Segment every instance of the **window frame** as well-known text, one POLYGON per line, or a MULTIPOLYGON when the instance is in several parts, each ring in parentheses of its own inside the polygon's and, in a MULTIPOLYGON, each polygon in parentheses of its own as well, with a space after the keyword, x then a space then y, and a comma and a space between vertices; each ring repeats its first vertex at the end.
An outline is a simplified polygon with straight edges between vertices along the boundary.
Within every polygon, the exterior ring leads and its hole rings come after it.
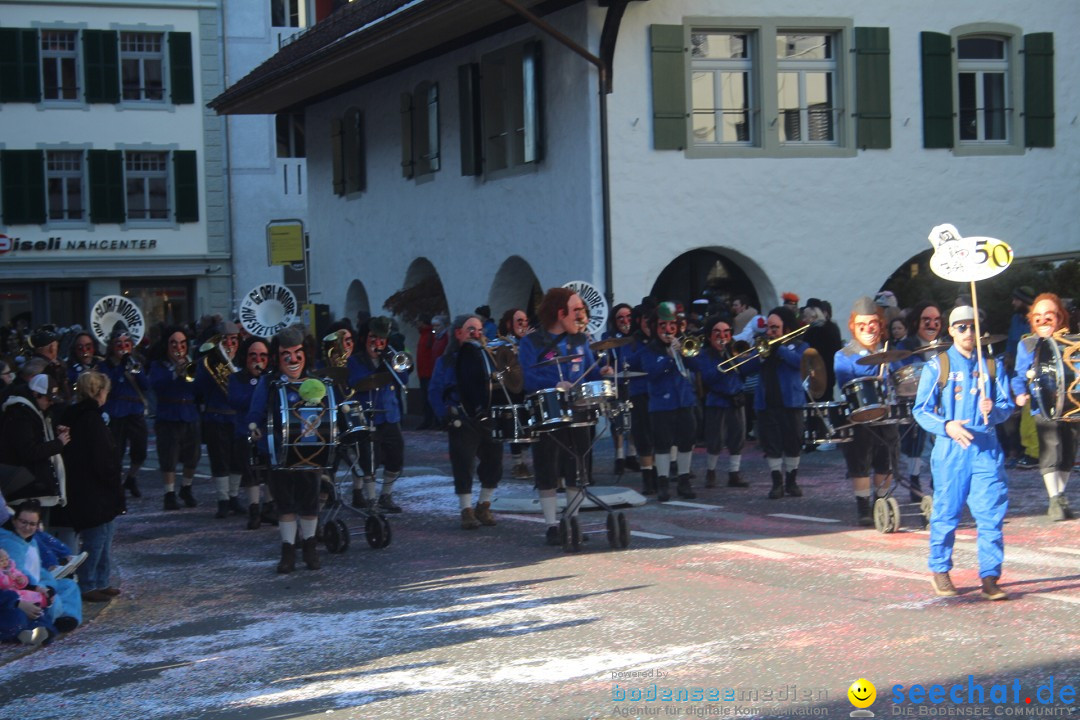
MULTIPOLYGON (((46 220, 47 226, 51 226, 68 228, 90 226, 90 220, 88 162, 86 152, 89 146, 79 145, 54 145, 42 147, 45 154, 45 190, 46 220), (68 210, 64 208, 65 217, 56 218, 52 216, 51 193, 49 185, 51 179, 69 180, 77 177, 80 181, 79 191, 82 211, 82 217, 75 219, 66 216, 68 210), (79 167, 77 171, 66 170, 54 171, 50 168, 50 155, 54 153, 66 153, 77 154, 79 158, 79 167)), ((68 193, 63 192, 65 206, 68 193)))
POLYGON ((120 105, 144 108, 172 108, 174 104, 171 99, 171 88, 168 38, 171 28, 142 27, 116 27, 117 37, 117 58, 119 75, 120 105), (146 88, 145 62, 149 59, 160 59, 161 97, 157 99, 145 98, 146 88), (140 98, 125 98, 126 89, 124 78, 124 61, 134 59, 139 60, 140 76, 140 98), (125 51, 124 46, 125 35, 156 35, 159 40, 159 50, 153 53, 145 51, 125 51))
POLYGON ((41 79, 41 103, 59 107, 81 107, 85 105, 85 87, 83 87, 84 73, 82 53, 82 43, 81 26, 43 26, 37 26, 39 46, 39 60, 41 79), (51 59, 61 61, 65 58, 71 58, 74 62, 75 97, 71 98, 58 97, 54 98, 47 97, 46 63, 51 59), (69 51, 61 51, 47 50, 43 47, 46 33, 71 33, 74 37, 74 48, 69 51))
MULTIPOLYGON (((123 203, 125 220, 124 225, 128 227, 140 227, 151 228, 172 227, 177 225, 176 216, 175 181, 173 174, 172 159, 177 147, 147 146, 117 146, 123 153, 123 203), (135 153, 158 154, 163 156, 164 162, 163 175, 151 175, 147 173, 145 177, 163 177, 165 182, 164 195, 166 202, 166 216, 162 218, 132 218, 132 207, 129 201, 128 183, 132 178, 132 171, 128 168, 129 157, 135 153)), ((147 196, 147 189, 144 185, 143 194, 147 196)), ((135 171, 137 175, 143 175, 139 171, 135 171)), ((148 213, 150 208, 146 207, 148 213)))
POLYGON ((543 160, 545 125, 543 119, 544 105, 543 44, 539 39, 529 38, 482 54, 479 59, 478 120, 481 129, 479 153, 482 160, 479 174, 486 180, 534 172, 543 160), (499 163, 495 162, 492 152, 497 146, 499 151, 499 163), (496 73, 501 73, 503 82, 496 84, 496 73))
POLYGON ((277 159, 299 159, 306 158, 306 119, 303 111, 293 111, 291 112, 282 112, 275 114, 275 151, 277 159), (281 155, 283 134, 287 148, 287 154, 281 155))
POLYGON ((723 18, 694 16, 684 18, 683 27, 685 55, 684 70, 686 117, 685 156, 689 158, 748 158, 853 157, 857 154, 856 117, 854 37, 855 27, 853 18, 768 17, 723 18), (694 61, 689 50, 692 46, 691 35, 698 32, 716 32, 749 35, 750 85, 755 94, 751 101, 751 124, 749 136, 758 138, 757 144, 702 144, 695 141, 693 126, 694 103, 693 94, 694 61), (780 141, 779 128, 782 121, 779 114, 778 77, 782 63, 776 56, 776 39, 779 34, 831 34, 834 38, 835 86, 834 115, 836 119, 835 140, 827 143, 819 142, 788 143, 780 141), (757 112, 752 112, 756 102, 757 112))
POLYGON ((1023 113, 1024 101, 1023 95, 1024 71, 1021 52, 1024 39, 1023 30, 1016 26, 1000 23, 974 23, 954 27, 949 32, 952 50, 950 81, 954 112, 952 153, 957 156, 1022 155, 1026 150, 1024 141, 1025 133, 1023 113), (1010 110, 1006 115, 1007 140, 960 140, 960 100, 959 77, 962 70, 958 47, 960 39, 986 37, 1005 41, 1007 69, 1005 75, 1006 96, 1005 107, 1010 110))

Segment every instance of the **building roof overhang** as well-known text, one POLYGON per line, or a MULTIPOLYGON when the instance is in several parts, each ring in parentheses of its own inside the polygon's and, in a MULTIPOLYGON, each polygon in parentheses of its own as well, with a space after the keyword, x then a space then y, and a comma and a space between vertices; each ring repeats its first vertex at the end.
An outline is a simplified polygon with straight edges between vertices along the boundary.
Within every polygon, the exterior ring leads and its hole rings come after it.
MULTIPOLYGON (((526 18, 499 0, 356 0, 300 34, 254 70, 211 101, 207 106, 221 114, 272 114, 302 108, 455 49, 526 23, 526 18)), ((515 0, 517 5, 537 15, 544 15, 573 5, 583 0, 515 0)))

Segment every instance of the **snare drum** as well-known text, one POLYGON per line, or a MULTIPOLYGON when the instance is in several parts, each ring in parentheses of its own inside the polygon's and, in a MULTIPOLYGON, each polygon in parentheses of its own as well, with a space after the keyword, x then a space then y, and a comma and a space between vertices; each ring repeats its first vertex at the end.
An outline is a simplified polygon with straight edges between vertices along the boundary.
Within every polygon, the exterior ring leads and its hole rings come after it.
POLYGON ((552 429, 566 425, 572 422, 573 416, 567 396, 563 390, 556 388, 550 388, 535 392, 526 398, 526 406, 531 420, 530 424, 534 430, 543 430, 552 429))
POLYGON ((909 398, 913 398, 916 396, 922 370, 925 363, 918 361, 903 367, 891 374, 892 381, 896 397, 909 398))
POLYGON ((333 383, 323 381, 326 393, 319 402, 304 401, 299 394, 300 382, 289 382, 271 387, 267 437, 271 469, 329 469, 333 467, 338 426, 338 406, 335 400, 333 383))
POLYGON ((608 406, 608 418, 610 425, 612 435, 622 435, 631 433, 631 417, 632 405, 631 401, 624 401, 614 404, 608 406))
POLYGON ((882 419, 888 414, 887 392, 884 381, 878 376, 857 377, 846 384, 841 388, 848 405, 848 418, 850 422, 857 423, 871 422, 882 419))
POLYGON ((574 408, 572 411, 572 419, 569 427, 593 427, 599 422, 600 412, 598 408, 574 408))
POLYGON ((896 402, 888 406, 888 413, 879 420, 873 421, 869 424, 876 425, 896 425, 909 424, 914 422, 912 411, 914 402, 914 398, 909 398, 899 397, 896 402))
POLYGON ((360 441, 365 434, 373 432, 375 428, 373 420, 360 401, 344 401, 338 407, 339 414, 338 419, 338 443, 352 444, 360 441))
POLYGON ((575 408, 587 408, 601 406, 617 400, 618 396, 617 390, 613 382, 607 379, 594 381, 584 382, 574 387, 571 392, 571 405, 575 408))
POLYGON ((538 438, 530 435, 530 415, 527 407, 523 403, 513 405, 495 406, 491 407, 491 436, 494 440, 519 444, 536 442, 538 438))
POLYGON ((846 403, 838 402, 810 403, 804 406, 804 439, 807 444, 819 445, 829 443, 840 443, 849 442, 854 439, 854 426, 850 424, 846 413, 847 407, 846 403))

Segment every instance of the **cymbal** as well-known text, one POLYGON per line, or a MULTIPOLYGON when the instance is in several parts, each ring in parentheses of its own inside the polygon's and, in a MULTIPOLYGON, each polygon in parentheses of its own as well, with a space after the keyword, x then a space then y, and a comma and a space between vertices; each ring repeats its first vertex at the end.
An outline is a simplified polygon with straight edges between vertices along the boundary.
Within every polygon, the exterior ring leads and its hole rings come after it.
POLYGON ((359 392, 373 390, 393 382, 392 376, 388 373, 383 373, 379 372, 368 376, 358 381, 352 387, 354 390, 359 392))
POLYGON ((628 371, 619 372, 618 377, 621 379, 638 378, 647 376, 647 373, 644 372, 628 370, 628 371))
POLYGON ((902 350, 889 350, 868 355, 858 359, 854 362, 859 365, 878 365, 890 363, 907 358, 912 355, 912 351, 902 350))
POLYGON ((980 346, 994 345, 1004 343, 1008 338, 1008 336, 1003 334, 997 334, 993 335, 985 335, 979 338, 979 342, 980 346))
POLYGON ((914 349, 912 352, 916 354, 931 352, 938 353, 946 351, 952 344, 951 340, 947 339, 938 339, 926 345, 914 349))
POLYGON ((619 338, 609 338, 591 343, 590 348, 594 351, 600 351, 624 346, 633 343, 635 339, 633 336, 626 336, 619 338))
POLYGON ((579 354, 575 355, 559 356, 534 364, 532 367, 539 367, 563 363, 570 362, 582 359, 585 355, 579 354))
POLYGON ((823 358, 814 348, 808 348, 802 355, 800 363, 800 378, 805 381, 809 379, 809 391, 814 400, 818 400, 825 395, 827 388, 827 370, 823 358))

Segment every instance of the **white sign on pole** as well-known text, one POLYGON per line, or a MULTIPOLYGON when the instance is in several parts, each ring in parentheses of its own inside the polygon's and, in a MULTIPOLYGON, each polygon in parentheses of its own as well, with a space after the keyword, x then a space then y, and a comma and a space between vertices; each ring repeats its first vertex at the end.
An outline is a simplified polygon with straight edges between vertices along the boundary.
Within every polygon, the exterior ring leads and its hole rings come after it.
POLYGON ((567 289, 571 289, 581 297, 589 312, 589 323, 587 327, 588 334, 595 338, 599 338, 605 329, 608 317, 608 306, 606 300, 597 288, 585 281, 571 281, 562 286, 567 289))
POLYGON ((930 260, 930 267, 935 274, 945 279, 957 282, 975 282, 993 277, 1008 268, 1013 259, 1012 248, 1006 243, 997 239, 985 237, 962 237, 952 224, 942 224, 933 228, 928 238, 935 250, 930 260))

